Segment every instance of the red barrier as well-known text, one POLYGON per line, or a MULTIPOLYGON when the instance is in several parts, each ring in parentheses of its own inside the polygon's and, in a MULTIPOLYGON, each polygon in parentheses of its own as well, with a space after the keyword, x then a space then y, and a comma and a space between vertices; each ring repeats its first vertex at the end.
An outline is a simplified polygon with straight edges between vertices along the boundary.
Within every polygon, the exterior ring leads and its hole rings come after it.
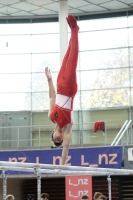
POLYGON ((65 185, 66 191, 65 189, 66 195, 66 200, 80 200, 82 195, 87 195, 89 196, 89 200, 92 200, 92 176, 90 175, 83 175, 79 176, 66 176, 65 179, 65 185))

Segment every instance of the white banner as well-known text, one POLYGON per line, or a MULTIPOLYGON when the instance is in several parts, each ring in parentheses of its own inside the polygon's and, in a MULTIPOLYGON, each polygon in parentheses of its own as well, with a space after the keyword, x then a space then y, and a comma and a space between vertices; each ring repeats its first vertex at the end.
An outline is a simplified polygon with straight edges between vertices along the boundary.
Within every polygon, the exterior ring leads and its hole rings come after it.
POLYGON ((124 146, 124 168, 129 169, 133 169, 133 145, 129 146, 124 146))
POLYGON ((128 161, 133 161, 133 148, 128 148, 128 161))

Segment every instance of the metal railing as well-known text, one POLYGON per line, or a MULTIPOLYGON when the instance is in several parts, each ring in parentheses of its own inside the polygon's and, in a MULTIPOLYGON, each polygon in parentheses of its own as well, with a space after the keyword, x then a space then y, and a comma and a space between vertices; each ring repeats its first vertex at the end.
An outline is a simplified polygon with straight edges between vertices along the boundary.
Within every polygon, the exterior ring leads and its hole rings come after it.
MULTIPOLYGON (((128 144, 132 144, 133 142, 131 125, 131 120, 126 120, 119 132, 118 133, 119 128, 119 124, 107 124, 106 122, 105 131, 100 131, 94 132, 94 122, 83 123, 81 127, 80 124, 76 124, 76 122, 73 126, 73 131, 71 143, 70 145, 73 147, 98 146, 110 146, 108 145, 115 146, 119 144, 117 143, 122 143, 122 139, 124 139, 124 143, 128 144)), ((24 149, 47 148, 51 148, 51 144, 52 146, 53 144, 51 141, 51 132, 54 128, 54 125, 48 124, 49 125, 45 125, 23 126, 14 126, 0 127, 0 149, 24 149)))
MULTIPOLYGON (((44 125, 24 126, 14 126, 0 127, 0 149, 23 149, 38 148, 47 147, 51 147, 52 144, 51 139, 51 132, 54 128, 54 125, 48 124, 49 125, 44 125)), ((94 133, 94 123, 96 122, 90 122, 88 123, 83 123, 81 127, 80 125, 75 123, 73 126, 73 131, 72 140, 70 145, 73 146, 80 146, 78 147, 87 146, 106 146, 107 140, 106 129, 105 132, 101 131, 97 132, 99 133, 94 133)))
MULTIPOLYGON (((128 146, 129 142, 129 131, 130 125, 132 121, 133 120, 126 120, 120 130, 111 144, 111 146, 117 146, 119 142, 121 142, 122 139, 126 132, 126 143, 128 146)), ((131 138, 130 142, 132 145, 133 140, 132 142, 132 134, 130 130, 130 140, 131 138)))

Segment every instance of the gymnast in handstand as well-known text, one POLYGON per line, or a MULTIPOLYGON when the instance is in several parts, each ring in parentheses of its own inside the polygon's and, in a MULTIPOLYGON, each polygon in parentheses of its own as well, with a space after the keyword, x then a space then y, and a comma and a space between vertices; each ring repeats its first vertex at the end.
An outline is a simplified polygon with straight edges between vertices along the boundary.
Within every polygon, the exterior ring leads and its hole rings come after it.
POLYGON ((52 80, 52 76, 49 68, 47 66, 45 69, 45 74, 47 78, 49 88, 50 108, 48 115, 49 119, 54 123, 56 123, 56 126, 52 133, 52 139, 56 147, 62 145, 63 148, 62 153, 62 159, 60 164, 63 165, 67 162, 66 161, 69 149, 69 145, 71 140, 72 135, 73 115, 73 104, 74 98, 77 92, 77 79, 76 72, 78 57, 78 34, 79 28, 76 20, 72 15, 68 15, 66 19, 68 23, 71 30, 71 35, 67 51, 64 57, 57 79, 57 93, 56 91, 52 80))

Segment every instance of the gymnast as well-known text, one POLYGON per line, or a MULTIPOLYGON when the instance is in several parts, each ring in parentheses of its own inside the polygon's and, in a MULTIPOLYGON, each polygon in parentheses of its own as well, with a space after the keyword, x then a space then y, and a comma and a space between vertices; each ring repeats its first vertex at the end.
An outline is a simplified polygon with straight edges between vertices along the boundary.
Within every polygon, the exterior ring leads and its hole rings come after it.
POLYGON ((76 71, 78 59, 78 34, 79 28, 76 20, 72 15, 68 15, 66 19, 69 26, 71 30, 71 35, 67 51, 64 57, 57 79, 57 93, 56 91, 52 80, 52 76, 49 68, 47 66, 45 69, 45 74, 47 78, 49 89, 50 107, 48 115, 49 119, 54 123, 56 123, 56 126, 52 133, 52 140, 54 143, 56 147, 58 147, 62 145, 63 148, 62 153, 62 157, 60 165, 65 165, 69 150, 69 146, 71 139, 72 135, 73 115, 73 104, 74 98, 77 92, 77 80, 76 71))

